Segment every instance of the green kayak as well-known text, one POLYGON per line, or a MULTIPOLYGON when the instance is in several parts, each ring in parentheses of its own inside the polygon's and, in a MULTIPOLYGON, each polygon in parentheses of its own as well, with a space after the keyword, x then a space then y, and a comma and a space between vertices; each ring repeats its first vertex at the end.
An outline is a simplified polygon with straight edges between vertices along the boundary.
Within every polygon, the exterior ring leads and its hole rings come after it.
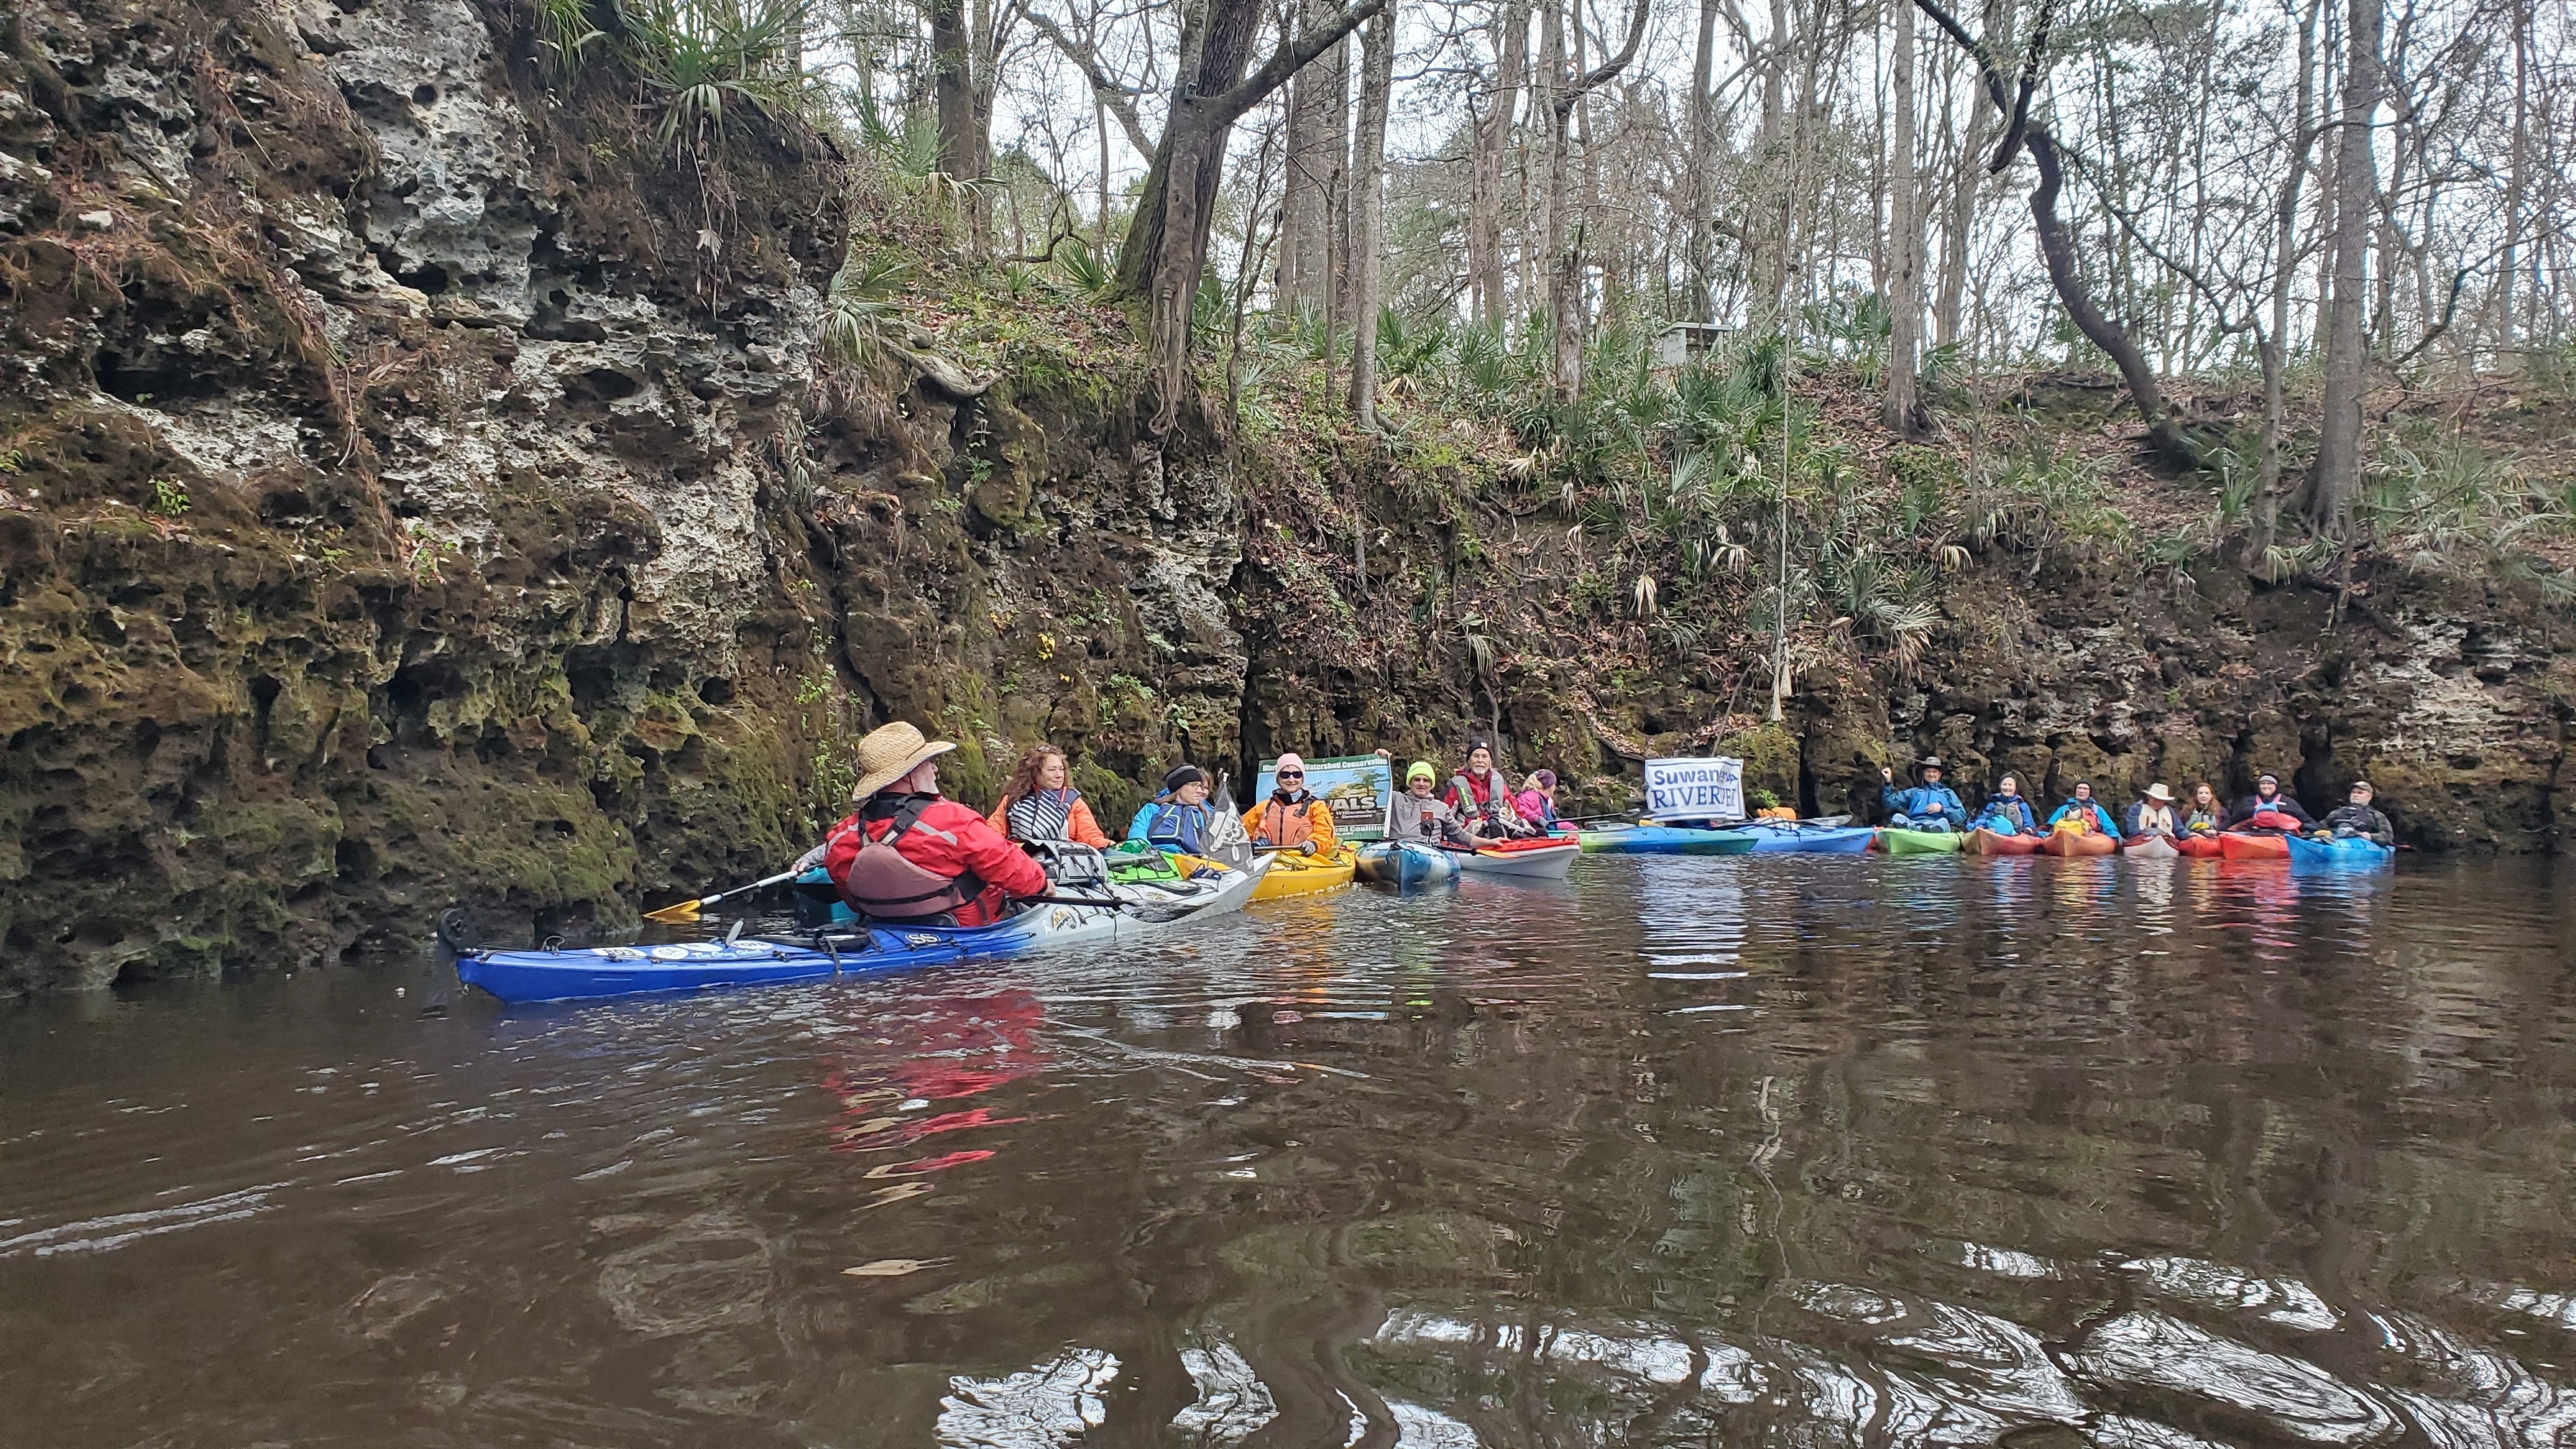
POLYGON ((1965 838, 1961 833, 1882 828, 1877 835, 1880 848, 1888 855, 1956 854, 1960 852, 1965 838))

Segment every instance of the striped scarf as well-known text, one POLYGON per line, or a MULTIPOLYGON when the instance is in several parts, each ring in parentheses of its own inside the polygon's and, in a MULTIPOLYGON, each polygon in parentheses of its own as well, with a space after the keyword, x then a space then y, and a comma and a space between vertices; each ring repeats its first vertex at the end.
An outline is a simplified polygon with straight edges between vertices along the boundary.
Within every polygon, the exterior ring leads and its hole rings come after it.
POLYGON ((1006 813, 1011 835, 1020 840, 1065 840, 1072 804, 1080 799, 1078 790, 1067 788, 1053 791, 1042 790, 1012 801, 1006 813))

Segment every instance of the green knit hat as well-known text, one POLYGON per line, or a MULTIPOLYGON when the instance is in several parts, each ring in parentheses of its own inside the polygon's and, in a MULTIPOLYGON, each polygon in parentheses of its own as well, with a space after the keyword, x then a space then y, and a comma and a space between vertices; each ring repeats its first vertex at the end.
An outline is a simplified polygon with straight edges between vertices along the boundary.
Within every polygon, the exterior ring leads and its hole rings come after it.
POLYGON ((1408 767, 1406 778, 1408 784, 1416 778, 1433 780, 1437 780, 1437 772, 1429 762, 1417 760, 1408 767))

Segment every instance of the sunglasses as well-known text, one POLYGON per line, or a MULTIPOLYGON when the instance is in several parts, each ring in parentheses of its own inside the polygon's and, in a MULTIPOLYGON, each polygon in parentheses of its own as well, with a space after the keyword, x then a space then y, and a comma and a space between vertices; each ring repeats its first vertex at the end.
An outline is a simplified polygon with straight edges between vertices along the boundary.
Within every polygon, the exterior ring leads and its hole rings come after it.
POLYGON ((1304 772, 1300 770, 1280 771, 1276 777, 1280 779, 1301 779, 1305 777, 1304 772))

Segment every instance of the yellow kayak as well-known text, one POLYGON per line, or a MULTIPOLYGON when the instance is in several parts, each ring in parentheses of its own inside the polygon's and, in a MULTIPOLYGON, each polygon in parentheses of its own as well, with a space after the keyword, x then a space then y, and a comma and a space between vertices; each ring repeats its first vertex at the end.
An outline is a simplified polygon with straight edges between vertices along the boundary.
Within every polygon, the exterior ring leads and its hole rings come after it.
POLYGON ((1254 889, 1250 899, 1255 902, 1287 898, 1346 886, 1353 883, 1357 849, 1349 845, 1342 845, 1329 855, 1306 856, 1287 851, 1276 852, 1270 856, 1271 867, 1254 889))

